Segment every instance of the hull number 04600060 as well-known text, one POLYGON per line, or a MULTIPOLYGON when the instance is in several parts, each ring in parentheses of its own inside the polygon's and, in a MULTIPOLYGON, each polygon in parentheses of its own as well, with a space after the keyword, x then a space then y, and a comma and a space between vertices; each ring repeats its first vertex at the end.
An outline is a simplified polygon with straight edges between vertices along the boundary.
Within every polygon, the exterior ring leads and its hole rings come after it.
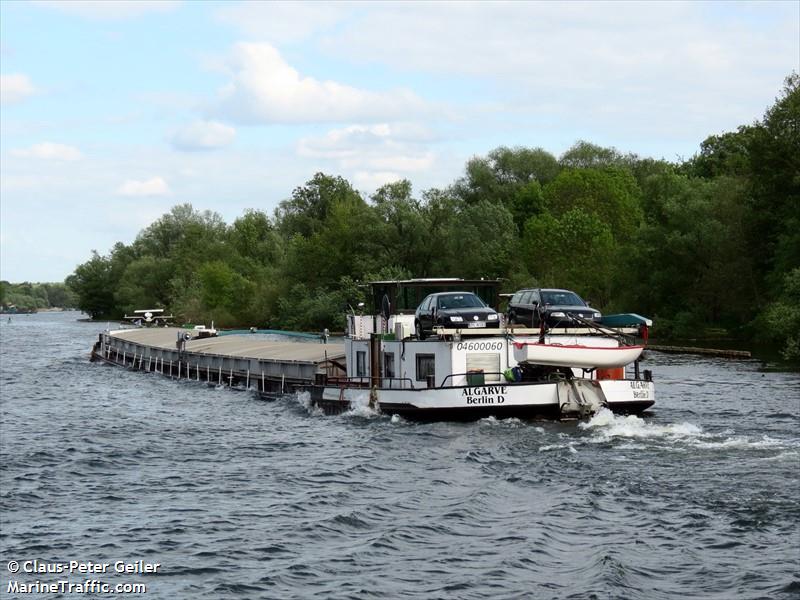
POLYGON ((456 345, 456 350, 479 351, 483 350, 484 351, 490 350, 499 351, 502 349, 502 342, 461 342, 456 345))

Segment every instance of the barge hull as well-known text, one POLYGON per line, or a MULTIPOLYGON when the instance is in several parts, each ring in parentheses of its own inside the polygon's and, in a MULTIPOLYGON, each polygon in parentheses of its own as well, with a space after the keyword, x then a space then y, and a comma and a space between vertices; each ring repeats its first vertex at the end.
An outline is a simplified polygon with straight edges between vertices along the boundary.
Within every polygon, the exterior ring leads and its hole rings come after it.
POLYGON ((603 405, 618 414, 641 414, 654 404, 653 383, 638 380, 598 381, 577 379, 560 382, 534 382, 526 384, 492 385, 475 387, 465 386, 430 388, 390 389, 370 389, 366 387, 314 386, 310 389, 312 403, 327 414, 340 414, 361 406, 372 406, 386 414, 396 414, 411 420, 424 421, 450 420, 471 421, 489 417, 529 419, 561 419, 587 416, 603 405))

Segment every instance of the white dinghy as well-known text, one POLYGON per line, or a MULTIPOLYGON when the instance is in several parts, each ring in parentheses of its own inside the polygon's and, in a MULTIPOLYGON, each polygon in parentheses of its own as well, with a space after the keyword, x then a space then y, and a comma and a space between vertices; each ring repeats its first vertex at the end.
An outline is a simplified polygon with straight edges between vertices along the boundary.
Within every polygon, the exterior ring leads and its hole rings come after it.
POLYGON ((643 345, 610 347, 590 346, 576 344, 566 345, 531 342, 514 342, 514 357, 517 362, 562 367, 569 367, 589 369, 599 368, 604 369, 622 367, 631 363, 638 359, 644 349, 643 345))

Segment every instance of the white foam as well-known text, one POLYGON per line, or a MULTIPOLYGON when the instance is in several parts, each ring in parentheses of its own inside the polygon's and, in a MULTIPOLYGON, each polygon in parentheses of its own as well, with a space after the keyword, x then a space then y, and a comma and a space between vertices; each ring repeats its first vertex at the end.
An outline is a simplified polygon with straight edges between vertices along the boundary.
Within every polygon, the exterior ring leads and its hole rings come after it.
POLYGON ((358 393, 350 400, 350 408, 342 414, 349 416, 353 416, 365 418, 371 418, 380 417, 381 415, 380 411, 370 406, 370 393, 367 389, 358 393))
POLYGON ((800 452, 796 451, 785 451, 773 456, 767 457, 761 460, 768 461, 777 461, 788 460, 797 461, 800 456, 800 452))
POLYGON ((294 400, 307 411, 310 416, 324 416, 324 411, 320 407, 315 405, 312 401, 310 392, 306 391, 302 391, 294 394, 294 400))
POLYGON ((593 434, 588 443, 602 443, 611 440, 627 440, 620 448, 641 448, 641 443, 632 446, 631 440, 660 440, 671 443, 671 449, 676 452, 684 452, 692 448, 707 450, 744 449, 751 450, 779 450, 800 448, 800 441, 775 439, 766 434, 756 439, 742 435, 735 435, 735 430, 727 429, 718 433, 707 433, 699 426, 688 422, 665 424, 650 423, 643 419, 635 416, 624 416, 616 415, 607 408, 602 408, 587 422, 579 423, 578 427, 593 434))
POLYGON ((539 452, 548 452, 550 451, 567 449, 573 454, 577 454, 578 450, 574 446, 572 442, 564 444, 554 444, 542 446, 539 448, 539 452))
POLYGON ((587 422, 579 423, 579 428, 594 432, 604 441, 613 438, 658 438, 677 439, 698 437, 703 434, 703 430, 699 426, 689 423, 677 423, 664 425, 652 424, 634 415, 622 416, 615 415, 612 411, 606 408, 602 408, 587 422))
POLYGON ((764 434, 760 439, 755 440, 751 439, 746 436, 735 436, 726 438, 722 440, 705 440, 701 439, 693 441, 691 444, 697 447, 707 449, 763 449, 767 450, 774 449, 783 449, 787 447, 795 446, 798 444, 772 438, 764 434))
POLYGON ((498 419, 494 416, 489 416, 479 420, 479 423, 483 425, 495 426, 512 428, 516 428, 525 425, 520 419, 516 418, 498 419))
POLYGON ((539 452, 545 452, 555 450, 563 449, 568 447, 570 445, 566 444, 555 444, 551 445, 542 446, 539 448, 539 452))

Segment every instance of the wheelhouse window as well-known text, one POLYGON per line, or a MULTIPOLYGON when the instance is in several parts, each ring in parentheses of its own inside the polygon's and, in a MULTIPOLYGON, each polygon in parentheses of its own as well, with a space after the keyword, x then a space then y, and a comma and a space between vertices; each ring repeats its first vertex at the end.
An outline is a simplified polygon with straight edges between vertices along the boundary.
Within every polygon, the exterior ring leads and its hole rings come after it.
POLYGON ((426 381, 428 376, 435 376, 435 354, 416 354, 416 381, 426 381))
POLYGON ((366 376, 366 351, 356 351, 356 376, 361 377, 366 376))
POLYGON ((388 352, 384 354, 384 363, 383 376, 386 378, 395 378, 395 354, 388 352))

